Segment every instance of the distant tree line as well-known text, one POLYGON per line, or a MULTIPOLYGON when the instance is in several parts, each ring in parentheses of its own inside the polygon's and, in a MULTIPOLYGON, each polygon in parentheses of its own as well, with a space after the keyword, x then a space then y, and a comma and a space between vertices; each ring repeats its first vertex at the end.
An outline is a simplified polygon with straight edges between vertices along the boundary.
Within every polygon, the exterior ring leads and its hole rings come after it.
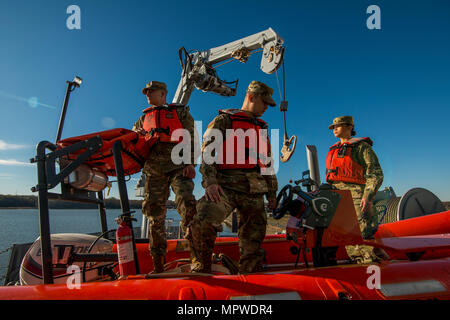
MULTIPOLYGON (((29 195, 0 195, 0 208, 38 208, 38 202, 37 196, 29 195)), ((98 206, 94 204, 89 204, 83 203, 73 202, 58 200, 49 200, 49 205, 50 209, 94 209, 98 206)), ((105 199, 105 204, 107 209, 121 209, 120 199, 118 199, 113 197, 105 199)), ((142 200, 129 200, 130 208, 137 209, 142 208, 142 200)), ((175 202, 168 199, 167 203, 167 207, 170 209, 175 208, 175 202)))

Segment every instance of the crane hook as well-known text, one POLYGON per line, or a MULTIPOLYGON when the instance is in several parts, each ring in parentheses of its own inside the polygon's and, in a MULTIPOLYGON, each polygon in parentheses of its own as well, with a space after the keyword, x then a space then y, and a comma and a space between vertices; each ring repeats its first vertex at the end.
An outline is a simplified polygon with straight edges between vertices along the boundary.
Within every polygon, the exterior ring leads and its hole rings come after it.
POLYGON ((289 138, 289 137, 287 133, 287 129, 285 113, 287 110, 287 105, 288 107, 287 101, 282 100, 280 104, 280 109, 283 113, 284 121, 284 130, 285 128, 283 146, 281 150, 281 154, 280 159, 282 162, 286 162, 290 159, 293 154, 294 153, 297 141, 297 137, 298 136, 294 135, 289 138))
MULTIPOLYGON (((283 113, 284 125, 284 137, 283 146, 281 150, 281 154, 280 159, 282 162, 286 162, 290 159, 293 154, 294 153, 297 141, 297 137, 298 136, 294 135, 289 138, 288 134, 287 133, 286 114, 285 114, 288 109, 288 103, 285 99, 285 75, 284 60, 282 65, 283 69, 283 99, 280 103, 280 109, 283 113)), ((277 79, 278 81, 278 77, 277 75, 277 79)))
POLYGON ((297 141, 297 137, 298 136, 294 135, 289 138, 290 137, 286 136, 284 138, 283 146, 281 150, 281 154, 280 158, 282 162, 286 162, 290 159, 293 154, 294 153, 297 141))

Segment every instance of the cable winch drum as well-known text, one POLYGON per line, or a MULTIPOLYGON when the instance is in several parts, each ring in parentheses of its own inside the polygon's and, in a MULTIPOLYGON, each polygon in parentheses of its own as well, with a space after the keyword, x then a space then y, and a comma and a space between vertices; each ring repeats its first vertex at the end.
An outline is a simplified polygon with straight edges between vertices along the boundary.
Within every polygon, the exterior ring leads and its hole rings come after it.
POLYGON ((401 197, 394 197, 387 201, 386 208, 386 212, 384 217, 382 221, 383 225, 385 223, 395 222, 398 221, 398 217, 397 213, 398 209, 398 205, 400 201, 401 197))

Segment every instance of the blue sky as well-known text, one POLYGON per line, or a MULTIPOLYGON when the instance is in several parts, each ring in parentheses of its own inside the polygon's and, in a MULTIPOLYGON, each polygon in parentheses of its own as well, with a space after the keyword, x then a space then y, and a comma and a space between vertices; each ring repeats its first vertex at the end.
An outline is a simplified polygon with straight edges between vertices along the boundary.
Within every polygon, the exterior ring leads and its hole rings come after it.
MULTIPOLYGON (((43 140, 54 141, 66 86, 65 82, 77 75, 83 78, 83 85, 72 94, 62 138, 115 128, 130 128, 147 103, 140 90, 150 79, 167 82, 171 101, 181 75, 177 48, 204 50, 221 45, 272 27, 285 41, 286 97, 289 102, 288 133, 298 135, 297 151, 288 163, 281 163, 278 175, 280 187, 292 179, 298 179, 307 167, 305 145, 317 145, 322 179, 328 147, 336 141, 328 127, 334 117, 341 115, 354 115, 358 136, 371 136, 385 175, 383 186, 392 186, 399 196, 415 186, 427 188, 443 200, 450 200, 449 140, 450 94, 450 3, 446 1, 249 1, 215 2, 211 1, 58 1, 23 1, 1 0, 0 5, 0 194, 31 194, 30 188, 36 184, 36 168, 28 162, 34 156, 36 143, 43 140), (81 30, 70 30, 66 27, 67 7, 74 4, 81 8, 81 30), (381 30, 370 30, 366 27, 367 7, 374 4, 381 8, 381 30)), ((220 108, 240 107, 247 84, 252 80, 264 81, 275 89, 274 99, 280 101, 275 74, 265 75, 259 70, 260 54, 255 54, 245 65, 234 61, 218 69, 219 75, 226 81, 240 79, 236 97, 227 98, 195 90, 189 102, 194 120, 202 121, 204 130, 220 108)), ((271 108, 263 117, 273 129, 283 130, 282 115, 277 108, 271 108)), ((195 193, 197 198, 203 195, 200 175, 197 170, 195 193)), ((130 198, 134 198, 134 184, 139 175, 134 175, 128 185, 130 198)), ((110 195, 118 195, 115 184, 110 195)))

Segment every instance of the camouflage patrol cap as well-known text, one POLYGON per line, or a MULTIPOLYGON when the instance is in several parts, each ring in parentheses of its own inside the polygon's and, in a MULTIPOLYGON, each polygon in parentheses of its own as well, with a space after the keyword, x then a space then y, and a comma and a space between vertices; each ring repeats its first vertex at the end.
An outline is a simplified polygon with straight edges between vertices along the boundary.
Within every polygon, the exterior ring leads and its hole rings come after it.
POLYGON ((247 88, 247 93, 253 93, 261 97, 265 103, 266 103, 271 106, 276 106, 276 102, 272 99, 273 89, 261 82, 257 81, 252 81, 249 85, 248 90, 247 88))
POLYGON ((333 121, 333 122, 329 127, 329 129, 335 129, 333 128, 337 125, 345 124, 354 125, 354 121, 352 116, 339 116, 341 117, 336 117, 333 121))
POLYGON ((157 81, 151 81, 145 85, 147 86, 141 90, 144 95, 146 95, 148 90, 163 90, 167 92, 167 88, 165 83, 157 81))

